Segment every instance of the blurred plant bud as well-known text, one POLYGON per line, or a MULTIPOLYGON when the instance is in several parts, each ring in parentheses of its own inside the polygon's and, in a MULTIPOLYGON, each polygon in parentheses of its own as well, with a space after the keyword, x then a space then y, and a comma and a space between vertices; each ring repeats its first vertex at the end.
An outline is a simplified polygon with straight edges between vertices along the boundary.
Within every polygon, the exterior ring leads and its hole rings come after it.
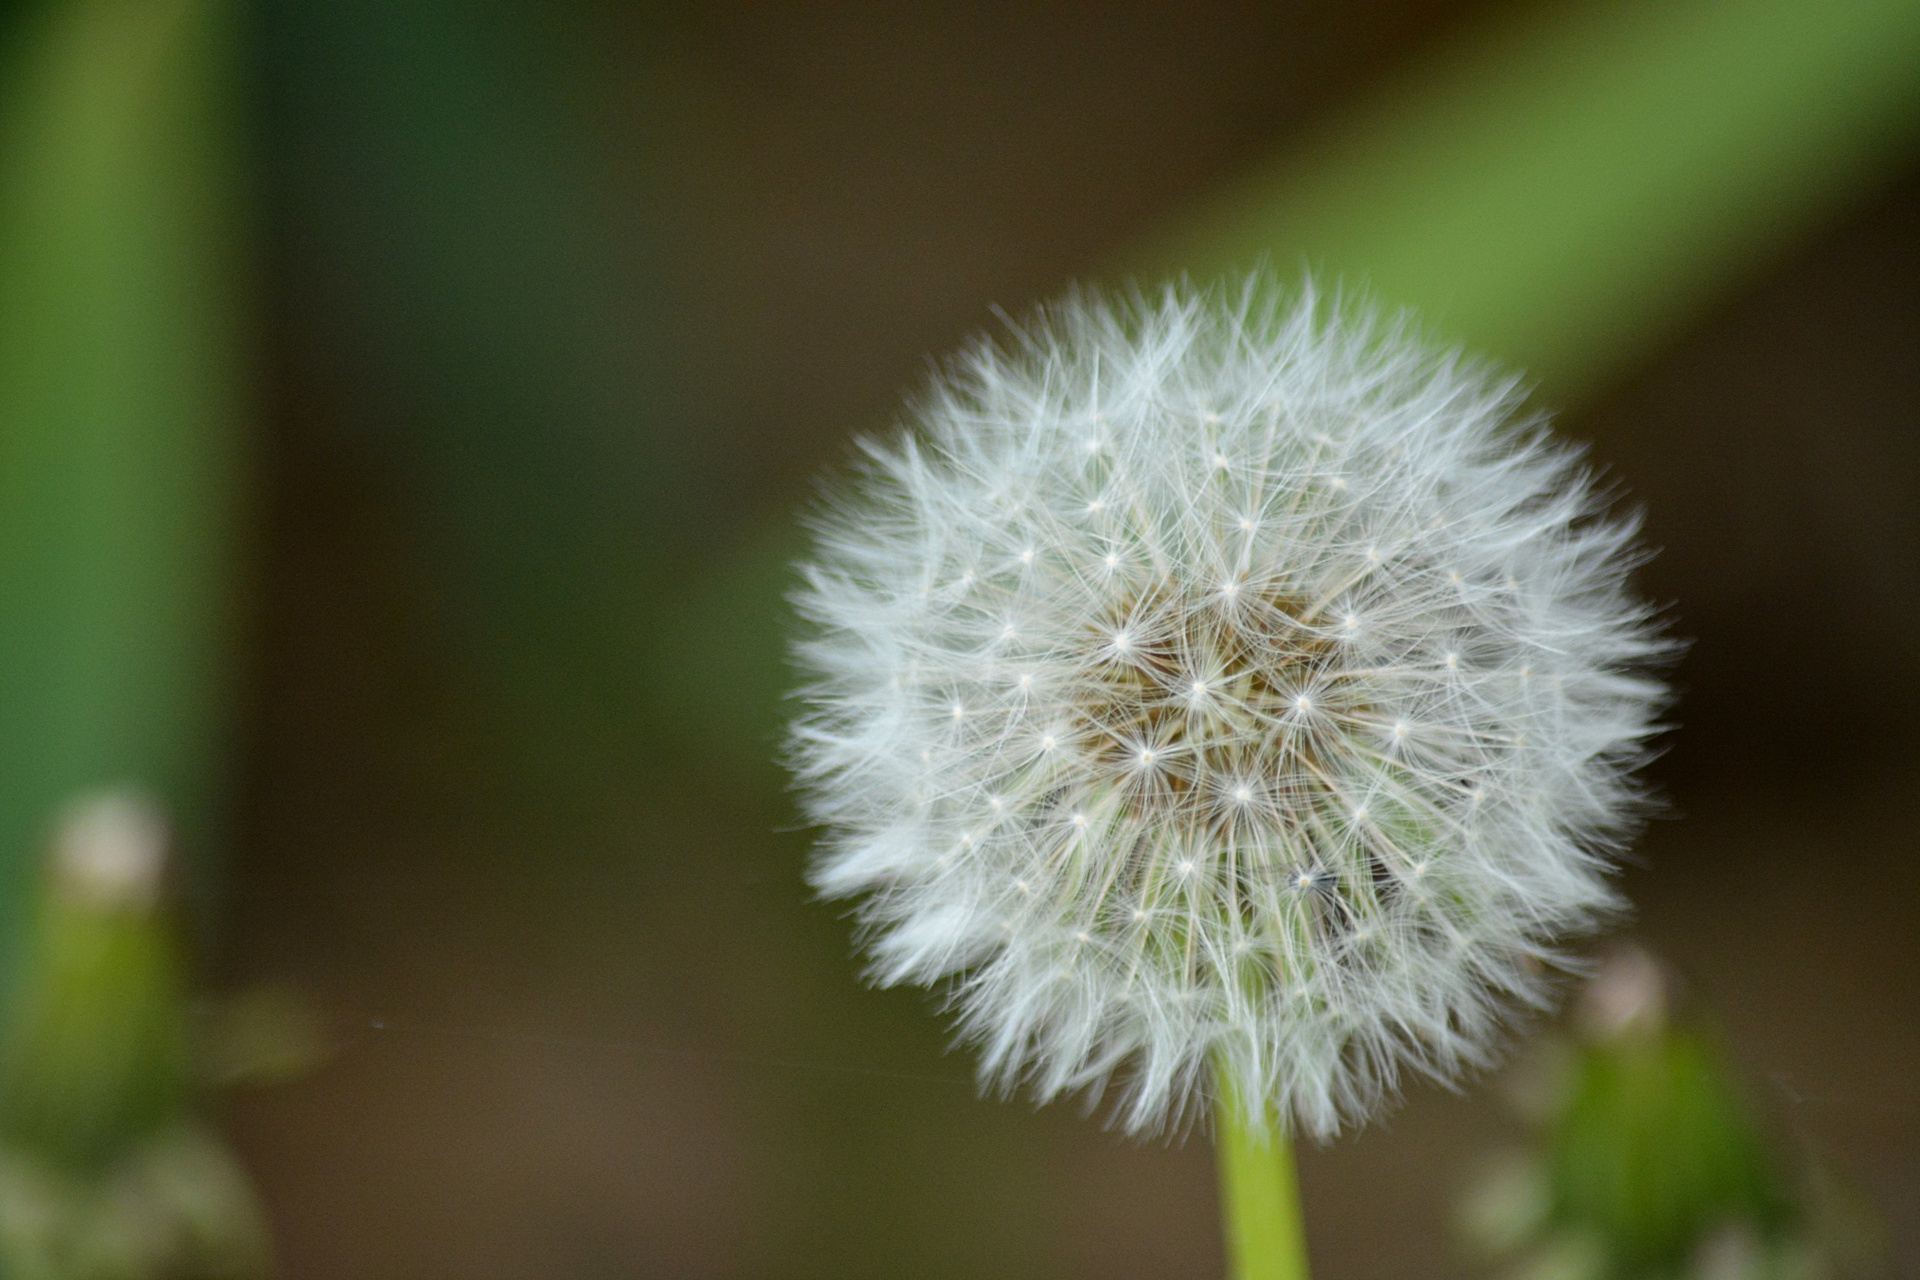
POLYGON ((193 1115, 188 1012, 180 947, 163 899, 168 857, 167 823, 154 805, 131 793, 113 792, 83 799, 58 824, 0 1027, 0 1276, 8 1280, 242 1280, 267 1274, 270 1254, 264 1220, 245 1175, 218 1137, 193 1115))
POLYGON ((1535 1134, 1531 1148, 1510 1154, 1471 1185, 1458 1208, 1461 1237, 1506 1280, 1824 1280, 1879 1274, 1871 1224, 1832 1211, 1844 1199, 1819 1169, 1797 1169, 1768 1139, 1722 1047, 1698 1020, 1676 1015, 1672 979, 1656 959, 1641 948, 1619 948, 1602 964, 1575 1006, 1576 1038, 1550 1041, 1541 1052, 1555 1067, 1528 1076, 1523 1113, 1535 1134))
POLYGON ((131 793, 112 793, 85 799, 70 810, 55 832, 51 860, 0 1031, 0 1142, 34 1158, 92 1174, 169 1120, 183 1103, 187 1062, 179 954, 165 915, 158 908, 167 850, 166 822, 152 805, 131 793))
POLYGON ((1669 979, 1655 959, 1640 947, 1622 947, 1615 952, 1587 985, 1575 1009, 1580 1027, 1589 1040, 1599 1043, 1617 1043, 1631 1039, 1658 1036, 1666 1027, 1669 979))

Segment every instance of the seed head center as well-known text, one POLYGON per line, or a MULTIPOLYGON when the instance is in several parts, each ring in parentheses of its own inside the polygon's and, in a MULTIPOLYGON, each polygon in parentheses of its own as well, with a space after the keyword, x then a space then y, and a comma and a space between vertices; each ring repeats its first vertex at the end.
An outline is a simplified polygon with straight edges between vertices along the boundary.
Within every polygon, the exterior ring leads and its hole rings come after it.
POLYGON ((1264 779, 1271 794, 1299 794, 1316 773, 1313 736, 1301 730, 1299 713, 1317 706, 1322 716, 1354 711, 1317 689, 1335 655, 1336 638, 1307 620, 1307 602, 1274 592, 1248 588, 1227 599, 1214 591, 1183 592, 1169 586, 1124 597, 1088 635, 1088 680, 1080 708, 1093 783, 1104 776, 1118 780, 1129 809, 1140 819, 1200 831, 1219 827, 1222 808, 1244 810, 1256 795, 1249 782, 1264 779))

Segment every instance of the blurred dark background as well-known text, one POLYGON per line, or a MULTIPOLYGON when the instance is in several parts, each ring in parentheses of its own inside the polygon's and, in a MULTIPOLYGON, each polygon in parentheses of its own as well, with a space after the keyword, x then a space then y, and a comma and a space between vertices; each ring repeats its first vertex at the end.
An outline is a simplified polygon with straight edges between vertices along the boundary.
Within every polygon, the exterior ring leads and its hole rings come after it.
MULTIPOLYGON (((927 995, 864 989, 842 911, 810 900, 800 878, 808 847, 778 773, 781 622, 774 606, 797 507, 854 433, 886 427, 935 354, 1122 258, 1138 238, 1473 26, 1529 6, 1456 0, 1254 4, 622 5, 599 0, 262 0, 246 27, 263 316, 232 849, 210 895, 212 984, 288 983, 321 1010, 334 1050, 304 1080, 227 1097, 223 1115, 265 1198, 288 1277, 1216 1277, 1222 1270, 1208 1143, 1127 1144, 1072 1108, 979 1099, 927 995)), ((1758 262, 1647 362, 1569 405, 1541 396, 1635 505, 1659 554, 1640 579, 1690 639, 1673 733, 1653 771, 1667 802, 1625 873, 1638 937, 1673 962, 1724 1031, 1769 1122, 1854 1184, 1884 1220, 1901 1275, 1920 1275, 1920 332, 1920 169, 1909 155, 1789 253, 1758 262)), ((1513 1128, 1494 1088, 1418 1089, 1388 1122, 1301 1158, 1311 1244, 1322 1279, 1464 1275, 1447 1222, 1462 1173, 1513 1128)))

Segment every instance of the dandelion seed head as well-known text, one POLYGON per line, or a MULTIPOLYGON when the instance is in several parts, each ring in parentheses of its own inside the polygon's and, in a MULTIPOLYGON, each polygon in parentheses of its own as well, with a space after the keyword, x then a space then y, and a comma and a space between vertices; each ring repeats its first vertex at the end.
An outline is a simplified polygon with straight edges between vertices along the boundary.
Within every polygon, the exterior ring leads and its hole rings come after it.
POLYGON ((812 627, 797 654, 809 677, 790 752, 812 816, 827 831, 812 876, 823 893, 857 898, 877 982, 946 984, 988 1082, 1052 1095, 1113 1088, 1125 1129, 1154 1132, 1198 1112, 1216 1061, 1294 1128, 1323 1137, 1378 1112, 1408 1072, 1449 1078, 1490 1061, 1510 1013, 1546 1002, 1553 961, 1619 906, 1607 873, 1637 814, 1633 772, 1665 694, 1648 670, 1667 648, 1621 576, 1634 559, 1631 527, 1605 516, 1577 459, 1522 415, 1513 383, 1359 309, 1330 307, 1307 291, 1270 306, 1258 281, 1239 296, 1176 287, 1148 300, 1072 296, 999 343, 980 343, 931 385, 899 441, 868 444, 861 479, 822 512, 798 604, 812 627))

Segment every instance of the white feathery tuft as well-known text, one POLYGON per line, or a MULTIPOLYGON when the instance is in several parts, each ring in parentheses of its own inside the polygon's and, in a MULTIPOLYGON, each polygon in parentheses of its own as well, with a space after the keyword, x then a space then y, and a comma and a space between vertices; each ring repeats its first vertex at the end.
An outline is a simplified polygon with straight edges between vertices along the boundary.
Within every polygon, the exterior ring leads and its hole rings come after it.
POLYGON ((876 982, 949 983, 963 1034, 982 1048, 982 1077, 1004 1087, 1028 1081, 1042 1098, 1122 1084, 1118 1123, 1138 1134, 1184 1122, 1209 1093, 1216 1063, 1292 1128, 1325 1137, 1380 1110, 1408 1068, 1447 1080, 1489 1061, 1509 1013, 1545 1004, 1565 947, 1620 906, 1607 874, 1639 810, 1632 778, 1665 693, 1648 665, 1669 648, 1623 582, 1636 559, 1631 522, 1607 517, 1577 456, 1520 413, 1517 382, 1424 343, 1405 324, 1299 292, 1284 304, 1260 278, 1235 295, 1172 286, 1156 298, 1072 294, 1000 343, 980 342, 933 383, 901 439, 866 443, 859 476, 824 508, 797 605, 812 627, 797 654, 809 677, 790 750, 812 817, 829 831, 812 877, 828 896, 857 896, 876 982))

